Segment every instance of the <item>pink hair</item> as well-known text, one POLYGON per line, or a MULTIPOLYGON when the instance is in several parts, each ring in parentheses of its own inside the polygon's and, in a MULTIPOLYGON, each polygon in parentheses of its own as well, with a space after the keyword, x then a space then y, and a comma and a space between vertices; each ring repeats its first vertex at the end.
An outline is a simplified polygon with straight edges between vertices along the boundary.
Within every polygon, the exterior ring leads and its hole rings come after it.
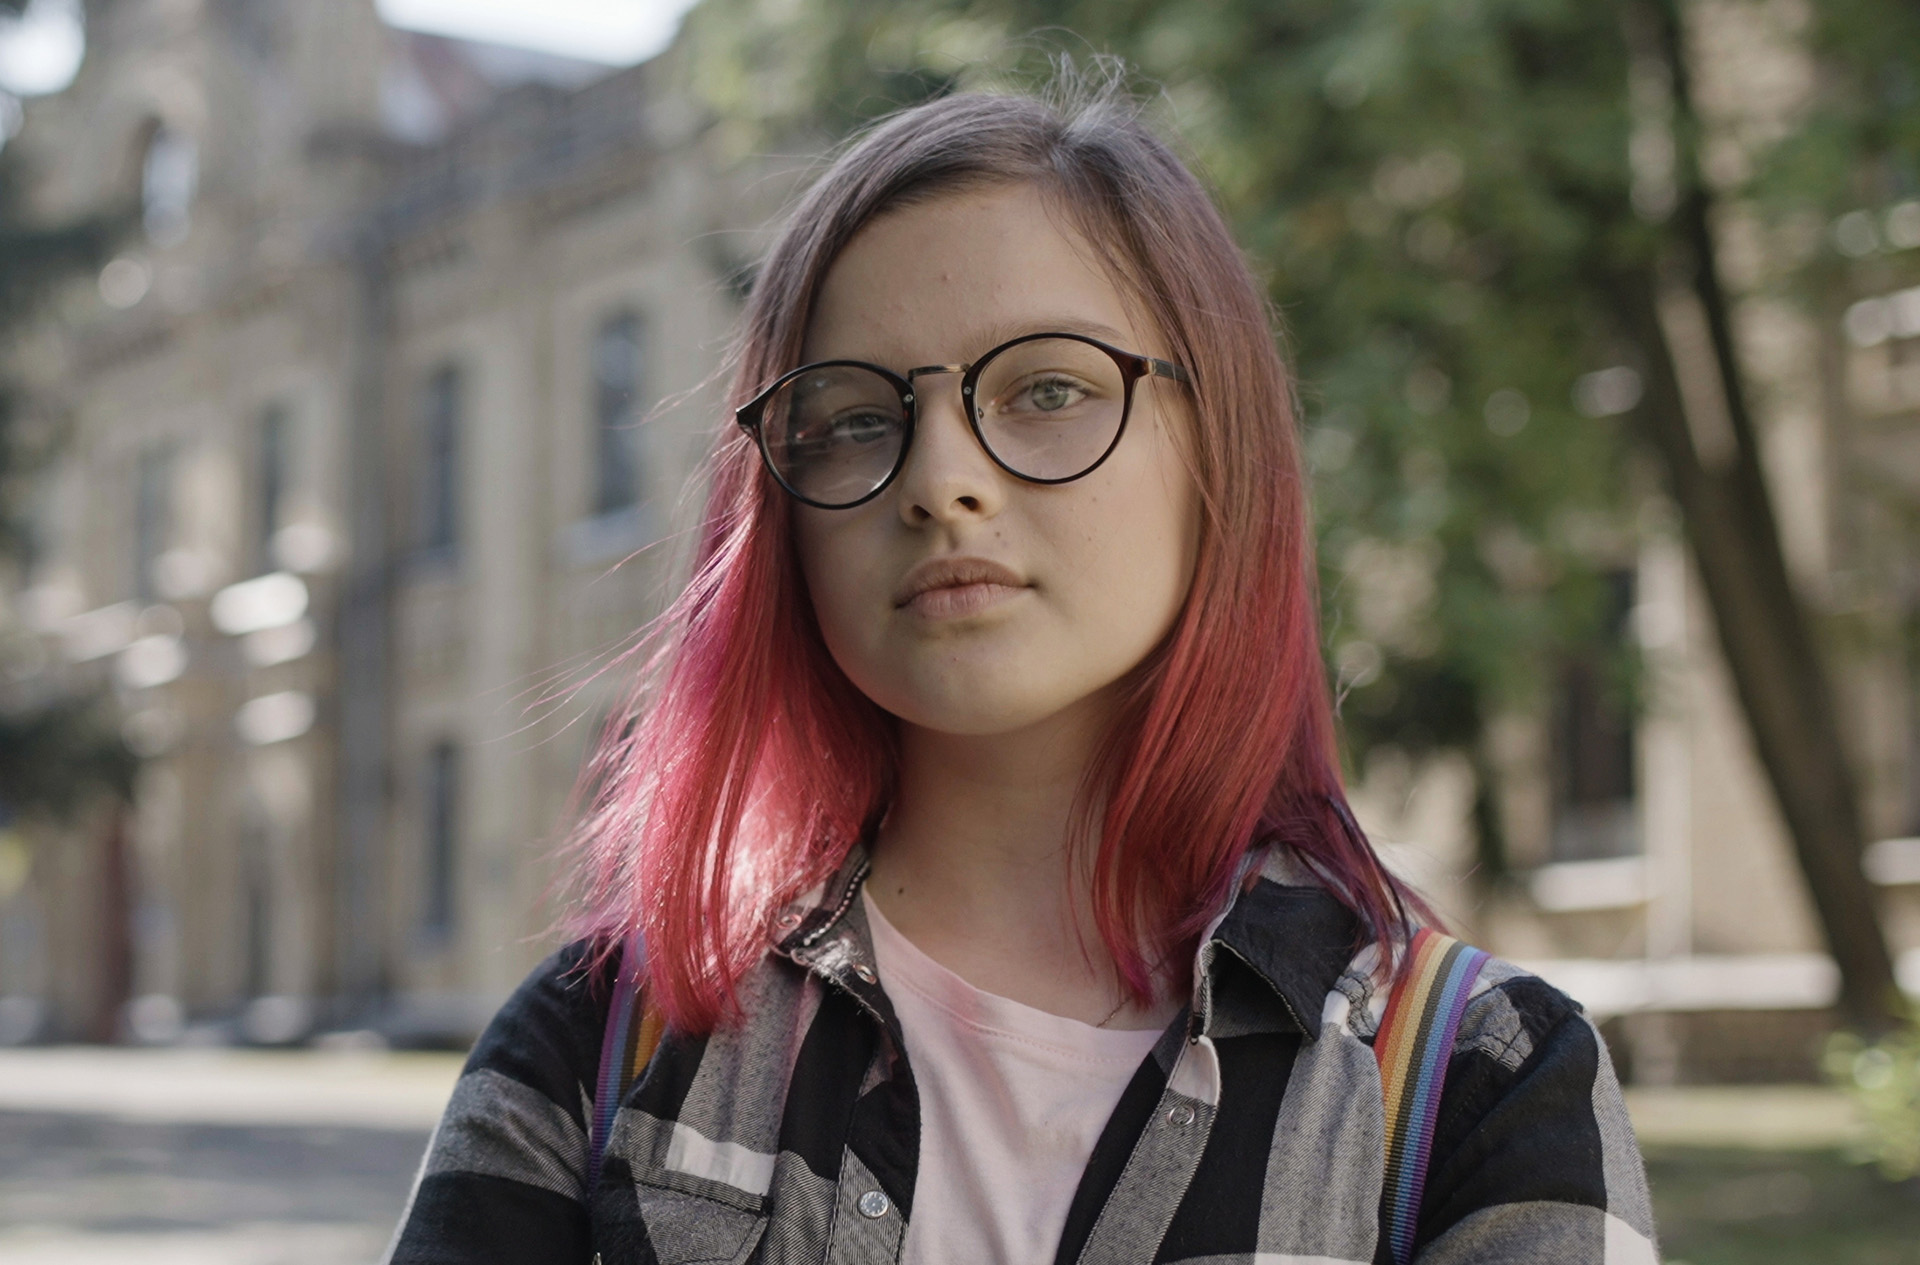
MULTIPOLYGON (((1276 348, 1269 312, 1217 209, 1186 167, 1111 96, 1065 107, 1025 97, 966 94, 921 105, 880 122, 830 167, 793 212, 757 279, 734 352, 733 404, 797 361, 814 297, 840 249, 874 216, 962 188, 1030 180, 1053 195, 1153 319, 1193 378, 1189 455, 1204 506, 1195 577, 1169 639, 1133 674, 1128 699, 1087 780, 1077 841, 1094 847, 1092 907, 1097 931, 1136 997, 1151 996, 1158 963, 1182 964, 1252 845, 1271 838, 1291 847, 1361 919, 1367 936, 1394 945, 1406 933, 1410 896, 1386 871, 1347 811, 1318 636, 1314 555, 1289 374, 1276 348)), ((627 712, 610 724, 588 764, 581 826, 581 929, 609 944, 632 929, 645 937, 649 984, 669 1023, 704 1032, 737 1011, 737 983, 765 949, 770 911, 822 882, 885 811, 894 781, 895 722, 855 689, 829 656, 813 617, 792 542, 788 502, 729 418, 715 441, 710 495, 690 583, 649 633, 650 661, 627 712)))

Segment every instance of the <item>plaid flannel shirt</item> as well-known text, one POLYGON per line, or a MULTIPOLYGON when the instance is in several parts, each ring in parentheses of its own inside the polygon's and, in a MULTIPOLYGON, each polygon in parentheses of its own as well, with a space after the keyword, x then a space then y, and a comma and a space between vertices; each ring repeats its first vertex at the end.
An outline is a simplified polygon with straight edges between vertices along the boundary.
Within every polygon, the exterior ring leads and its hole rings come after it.
MULTIPOLYGON (((920 1133, 918 1094, 893 1009, 877 978, 860 892, 867 865, 857 850, 835 880, 783 918, 781 938, 743 983, 744 1021, 702 1037, 667 1030, 619 1106, 599 1181, 589 1195, 587 1130, 611 983, 585 970, 582 944, 551 956, 504 1006, 475 1047, 430 1146, 387 1259, 395 1265, 746 1262, 857 1265, 898 1261, 915 1200, 920 1133)), ((1389 1260, 1379 1232, 1384 1135, 1381 1082, 1371 1043, 1386 1002, 1354 917, 1284 853, 1271 850, 1200 944, 1193 998, 1142 1063, 1097 1142, 1072 1201, 1055 1259, 1058 1264, 1355 1265, 1389 1260)), ((1644 1169, 1604 1043, 1576 1004, 1537 978, 1494 959, 1476 983, 1450 1059, 1414 1248, 1421 1265, 1507 1262, 1624 1265, 1658 1261, 1644 1169)))

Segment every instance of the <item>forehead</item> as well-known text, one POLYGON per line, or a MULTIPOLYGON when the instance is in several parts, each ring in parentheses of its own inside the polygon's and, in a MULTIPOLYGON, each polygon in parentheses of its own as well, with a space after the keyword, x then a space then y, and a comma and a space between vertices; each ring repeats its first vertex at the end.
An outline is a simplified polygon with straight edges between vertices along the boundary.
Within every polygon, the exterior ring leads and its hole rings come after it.
POLYGON ((968 361, 1008 338, 1048 330, 1084 333, 1139 351, 1157 351, 1143 321, 1090 244, 1041 190, 1029 184, 952 193, 892 211, 865 225, 831 266, 809 320, 803 355, 806 360, 842 358, 867 360, 894 367, 968 361))

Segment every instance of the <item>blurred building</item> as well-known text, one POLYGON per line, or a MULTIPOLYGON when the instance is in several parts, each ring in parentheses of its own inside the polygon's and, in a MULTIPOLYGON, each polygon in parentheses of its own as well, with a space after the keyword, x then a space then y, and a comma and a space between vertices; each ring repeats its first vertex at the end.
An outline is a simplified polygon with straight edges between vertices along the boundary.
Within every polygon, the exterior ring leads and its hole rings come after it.
MULTIPOLYGON (((143 764, 131 832, 132 1036, 160 1040, 203 1022, 273 1041, 326 1025, 377 1026, 398 1037, 467 1034, 550 943, 552 846, 586 736, 610 702, 618 671, 555 705, 553 688, 603 660, 657 608, 675 569, 742 265, 789 179, 735 162, 677 82, 676 53, 624 73, 383 29, 369 0, 228 4, 117 0, 89 5, 89 58, 71 90, 34 106, 24 136, 52 213, 138 205, 141 240, 70 294, 23 346, 19 369, 70 435, 38 516, 44 542, 10 617, 49 645, 72 681, 110 681, 143 764)), ((1718 652, 1710 613, 1670 510, 1653 498, 1638 523, 1596 544, 1614 562, 1617 634, 1643 649, 1648 707, 1636 714, 1603 689, 1592 664, 1567 662, 1551 708, 1498 720, 1492 750, 1509 873, 1490 883, 1475 845, 1474 776, 1465 759, 1375 761, 1355 796, 1367 826, 1477 939, 1545 970, 1610 1020, 1641 1077, 1803 1068, 1833 993, 1832 969, 1718 652)), ((1859 293, 1814 316, 1776 296, 1769 260, 1802 247, 1765 242, 1730 261, 1789 557, 1832 647, 1893 934, 1920 986, 1920 729, 1913 686, 1920 636, 1920 205, 1909 205, 1836 230, 1857 246, 1859 293)), ((41 828, 30 873, 0 892, 0 1025, 79 1033, 116 994, 99 893, 115 865, 109 824, 90 820, 57 834, 41 828)), ((1733 165, 1804 69, 1788 42, 1744 43, 1737 24, 1711 41, 1699 88, 1733 165)), ((1618 376, 1582 384, 1596 413, 1631 407, 1634 384, 1618 376)))
MULTIPOLYGON (((69 431, 37 512, 41 544, 15 616, 52 640, 72 681, 110 681, 142 764, 129 860, 134 1035, 160 1040, 198 1021, 229 1022, 257 1040, 284 1039, 318 1024, 377 1024, 398 1035, 467 1032, 545 949, 552 846, 586 735, 609 705, 610 679, 561 700, 553 690, 641 627, 673 573, 674 536, 714 403, 709 387, 735 309, 733 224, 766 215, 716 176, 701 117, 667 86, 667 59, 626 72, 384 29, 370 0, 232 5, 123 0, 89 4, 88 58, 70 90, 34 105, 23 138, 51 215, 137 206, 143 225, 123 254, 69 291, 19 359, 41 408, 69 431)), ((83 1033, 112 992, 113 929, 99 899, 112 833, 95 821, 38 842, 32 874, 0 909, 0 985, 19 1027, 42 1010, 50 1031, 83 1033)))

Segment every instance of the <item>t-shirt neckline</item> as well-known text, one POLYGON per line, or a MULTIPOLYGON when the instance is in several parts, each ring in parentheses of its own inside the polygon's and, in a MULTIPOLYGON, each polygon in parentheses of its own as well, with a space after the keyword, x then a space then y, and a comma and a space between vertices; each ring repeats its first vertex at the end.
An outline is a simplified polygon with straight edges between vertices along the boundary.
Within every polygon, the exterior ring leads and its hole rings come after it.
POLYGON ((1137 1063, 1155 1046, 1165 1029, 1110 1029, 1053 1013, 980 989, 924 952, 886 919, 865 889, 860 894, 873 939, 882 981, 886 986, 906 988, 953 1019, 979 1031, 1045 1047, 1081 1059, 1137 1063))

